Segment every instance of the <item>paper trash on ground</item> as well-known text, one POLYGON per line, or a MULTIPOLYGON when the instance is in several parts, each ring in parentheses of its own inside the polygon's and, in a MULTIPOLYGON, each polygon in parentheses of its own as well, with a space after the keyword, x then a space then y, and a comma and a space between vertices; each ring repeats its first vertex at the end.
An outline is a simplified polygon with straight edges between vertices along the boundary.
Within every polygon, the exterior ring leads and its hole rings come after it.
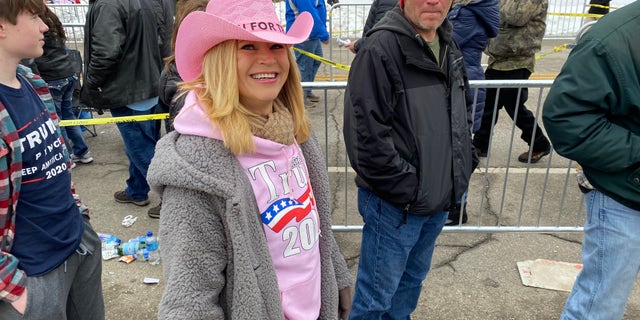
POLYGON ((160 281, 160 279, 156 278, 146 277, 143 279, 143 283, 148 284, 158 284, 160 281))
POLYGON ((542 259, 517 262, 518 268, 523 285, 528 286, 570 292, 577 276, 582 268, 582 264, 564 262, 542 259))

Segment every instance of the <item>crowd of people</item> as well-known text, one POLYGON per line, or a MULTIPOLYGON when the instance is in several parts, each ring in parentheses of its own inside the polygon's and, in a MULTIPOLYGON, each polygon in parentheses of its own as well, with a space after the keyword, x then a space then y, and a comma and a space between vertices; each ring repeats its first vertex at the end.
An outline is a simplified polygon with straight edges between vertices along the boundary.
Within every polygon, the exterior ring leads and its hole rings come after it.
POLYGON ((42 0, 0 0, 0 195, 0 319, 104 319, 99 238, 90 223, 89 211, 73 188, 71 170, 76 165, 94 162, 79 127, 58 127, 58 120, 74 119, 73 93, 81 76, 80 102, 119 117, 169 112, 163 136, 160 121, 117 122, 129 164, 126 187, 113 195, 116 202, 147 207, 152 189, 163 201, 148 211, 150 217, 159 219, 165 285, 157 319, 409 319, 417 305, 442 227, 467 223, 465 200, 472 172, 487 153, 499 109, 505 109, 530 147, 517 160, 533 164, 554 150, 582 166, 578 187, 584 192, 587 212, 583 245, 583 267, 560 319, 621 319, 632 287, 640 271, 640 90, 639 1, 614 12, 592 27, 573 50, 548 95, 543 109, 544 132, 526 106, 526 89, 470 90, 468 79, 529 79, 545 30, 548 0, 374 0, 362 38, 346 46, 355 53, 344 97, 344 138, 351 166, 356 173, 358 211, 364 221, 358 269, 354 282, 332 231, 330 187, 323 153, 305 109, 321 100, 300 83, 314 81, 320 62, 305 53, 322 56, 322 44, 328 41, 325 0, 286 0, 286 27, 282 27, 271 0, 90 0, 84 32, 84 72, 77 73, 61 22, 42 0), (480 63, 483 51, 489 57, 486 71, 480 63))

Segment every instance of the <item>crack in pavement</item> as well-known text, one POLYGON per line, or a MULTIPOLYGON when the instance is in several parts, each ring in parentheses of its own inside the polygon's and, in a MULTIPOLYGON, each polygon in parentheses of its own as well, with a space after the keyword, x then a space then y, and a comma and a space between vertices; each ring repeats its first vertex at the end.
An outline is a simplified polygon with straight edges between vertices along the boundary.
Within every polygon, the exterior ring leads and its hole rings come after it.
POLYGON ((472 250, 477 249, 483 245, 490 242, 494 240, 493 233, 489 233, 484 236, 480 240, 476 241, 469 245, 437 245, 437 246, 453 248, 467 248, 462 250, 461 250, 448 259, 446 259, 439 263, 432 265, 432 269, 438 269, 444 267, 449 267, 455 272, 456 270, 452 263, 456 261, 462 255, 472 250))
POLYGON ((582 245, 582 241, 567 238, 556 234, 548 233, 543 233, 541 234, 547 235, 560 240, 571 243, 576 244, 582 245))

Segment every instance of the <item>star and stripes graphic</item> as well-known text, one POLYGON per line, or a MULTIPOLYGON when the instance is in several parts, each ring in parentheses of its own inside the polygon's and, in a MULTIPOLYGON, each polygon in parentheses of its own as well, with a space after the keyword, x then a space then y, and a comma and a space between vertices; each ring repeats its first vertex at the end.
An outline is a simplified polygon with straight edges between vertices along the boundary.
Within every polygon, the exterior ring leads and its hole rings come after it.
POLYGON ((315 206, 315 202, 310 185, 308 184, 305 192, 297 199, 285 198, 281 198, 273 202, 261 215, 262 222, 275 232, 278 233, 290 222, 294 219, 299 222, 308 215, 315 206))

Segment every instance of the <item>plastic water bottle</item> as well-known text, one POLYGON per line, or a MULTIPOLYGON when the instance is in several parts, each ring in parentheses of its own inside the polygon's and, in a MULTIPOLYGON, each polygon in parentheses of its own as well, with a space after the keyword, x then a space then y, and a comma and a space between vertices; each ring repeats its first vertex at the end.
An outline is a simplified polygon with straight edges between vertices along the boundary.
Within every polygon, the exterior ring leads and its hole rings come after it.
POLYGON ((115 239, 116 238, 113 234, 101 233, 97 233, 101 242, 104 243, 111 239, 115 239))
POLYGON ((160 263, 160 253, 158 248, 157 250, 151 251, 149 251, 149 255, 148 262, 152 265, 156 265, 160 263))
POLYGON ((160 251, 159 240, 156 236, 155 238, 150 230, 148 233, 147 241, 148 243, 148 248, 153 248, 153 250, 149 249, 149 260, 148 260, 151 265, 156 265, 160 263, 160 251))
POLYGON ((122 244, 122 251, 123 255, 132 255, 137 253, 140 247, 140 243, 134 239, 122 244))
POLYGON ((148 231, 146 237, 146 247, 150 252, 158 249, 158 242, 156 237, 154 236, 152 231, 148 231))
POLYGON ((131 241, 137 241, 139 244, 139 248, 143 249, 147 247, 146 242, 147 235, 141 235, 137 237, 130 240, 131 241))
POLYGON ((145 261, 149 260, 149 254, 150 252, 145 248, 139 248, 134 257, 136 260, 145 261))

